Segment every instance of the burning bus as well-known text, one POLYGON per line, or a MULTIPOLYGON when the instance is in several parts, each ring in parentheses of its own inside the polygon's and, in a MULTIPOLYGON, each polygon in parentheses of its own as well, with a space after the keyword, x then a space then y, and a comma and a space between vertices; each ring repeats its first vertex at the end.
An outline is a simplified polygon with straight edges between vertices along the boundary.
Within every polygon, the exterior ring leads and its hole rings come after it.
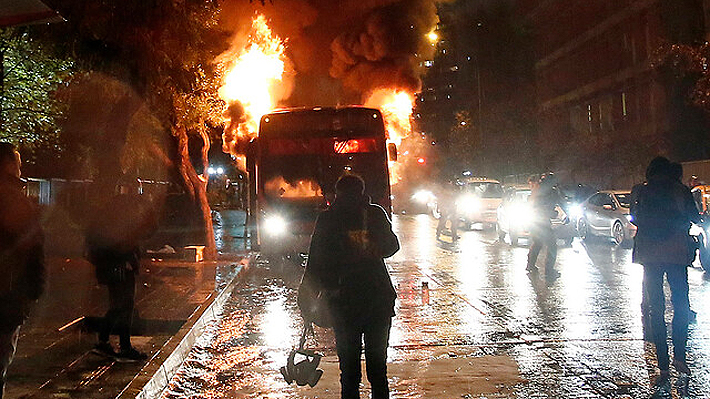
POLYGON ((366 193, 371 199, 391 213, 390 187, 388 165, 388 155, 392 161, 396 160, 396 148, 393 143, 387 144, 382 114, 377 109, 353 106, 333 108, 298 108, 278 110, 267 114, 261 118, 258 137, 247 158, 251 187, 251 212, 255 225, 258 244, 262 254, 268 258, 290 257, 307 252, 317 214, 334 200, 334 184, 342 174, 352 173, 360 175, 366 182, 366 193))

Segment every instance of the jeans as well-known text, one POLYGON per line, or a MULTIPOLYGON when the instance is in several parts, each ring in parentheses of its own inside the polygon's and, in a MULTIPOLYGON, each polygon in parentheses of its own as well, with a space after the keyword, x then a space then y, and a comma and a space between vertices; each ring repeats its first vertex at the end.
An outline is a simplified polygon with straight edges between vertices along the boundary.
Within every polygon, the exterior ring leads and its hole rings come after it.
POLYGON ((0 399, 2 399, 4 392, 5 379, 8 368, 14 356, 16 349, 19 336, 20 326, 17 326, 14 330, 7 332, 0 333, 0 399))
POLYGON ((336 322, 334 329, 336 341, 336 348, 339 360, 341 388, 341 399, 360 399, 359 386, 362 378, 361 365, 362 342, 364 337, 367 378, 372 388, 372 399, 389 399, 389 393, 387 374, 387 351, 391 322, 391 318, 387 317, 379 320, 360 323, 350 321, 336 322))
POLYGON ((105 315, 103 324, 99 333, 99 342, 108 342, 110 333, 113 331, 119 336, 121 350, 127 350, 131 348, 130 335, 132 324, 134 306, 135 290, 135 275, 132 273, 127 273, 124 281, 108 283, 109 299, 109 309, 105 315))
POLYGON ((644 266, 643 292, 644 298, 644 315, 648 325, 646 326, 651 342, 655 343, 659 369, 663 371, 668 370, 670 361, 668 352, 667 329, 664 316, 665 312, 665 295, 663 290, 664 274, 667 278, 671 291, 671 297, 673 308, 672 331, 673 352, 675 360, 685 362, 690 308, 688 293, 689 289, 687 266, 671 264, 652 264, 644 266))
POLYGON ((551 226, 535 226, 531 232, 531 237, 532 243, 529 250, 527 264, 529 268, 535 267, 539 253, 544 245, 546 248, 545 271, 550 272, 554 269, 557 253, 557 246, 555 234, 551 226))

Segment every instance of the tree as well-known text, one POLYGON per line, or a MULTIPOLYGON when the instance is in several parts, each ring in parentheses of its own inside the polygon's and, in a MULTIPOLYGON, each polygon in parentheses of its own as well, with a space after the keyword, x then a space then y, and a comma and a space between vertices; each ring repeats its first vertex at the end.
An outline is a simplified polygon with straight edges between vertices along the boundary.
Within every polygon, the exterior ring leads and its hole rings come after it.
POLYGON ((44 44, 33 39, 26 28, 7 28, 0 31, 0 59, 2 60, 0 94, 0 140, 11 141, 31 150, 41 147, 55 147, 59 142, 59 121, 66 110, 66 104, 58 99, 56 95, 57 90, 65 87, 73 71, 73 64, 71 60, 58 58, 44 44))
MULTIPOLYGON (((217 21, 219 10, 217 2, 209 0, 154 0, 147 2, 140 0, 130 0, 118 3, 111 0, 54 0, 50 5, 69 21, 52 34, 66 41, 66 51, 76 55, 77 62, 82 69, 89 71, 99 71, 127 84, 148 106, 166 131, 174 136, 178 144, 178 168, 186 190, 202 212, 206 245, 206 257, 211 258, 217 254, 212 226, 211 211, 207 201, 206 190, 208 179, 207 169, 211 127, 221 123, 221 115, 224 105, 216 93, 221 79, 221 69, 213 60, 227 47, 227 34, 218 27, 217 21), (200 145, 190 145, 195 139, 200 145)), ((127 124, 113 133, 125 143, 129 128, 127 124)))

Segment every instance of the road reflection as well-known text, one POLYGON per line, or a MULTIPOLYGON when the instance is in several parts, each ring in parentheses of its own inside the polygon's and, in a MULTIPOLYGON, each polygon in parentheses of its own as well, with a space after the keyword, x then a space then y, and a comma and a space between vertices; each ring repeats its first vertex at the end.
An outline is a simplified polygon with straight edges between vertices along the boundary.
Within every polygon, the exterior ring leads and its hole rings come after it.
MULTIPOLYGON (((450 243, 450 237, 435 239, 435 221, 426 215, 395 216, 393 222, 403 248, 387 262, 399 296, 390 339, 390 377, 393 398, 496 397, 598 398, 647 396, 654 358, 650 345, 643 343, 640 312, 642 267, 631 262, 631 249, 615 247, 601 240, 584 243, 576 239, 571 247, 560 247, 557 266, 562 276, 553 280, 526 271, 527 246, 514 247, 498 241, 494 231, 461 231, 459 243, 450 243), (472 382, 488 368, 492 370, 503 363, 509 366, 485 378, 502 378, 490 388, 472 382), (486 358, 486 366, 471 366, 486 358)), ((205 397, 256 398, 338 398, 337 368, 332 335, 322 329, 310 344, 326 355, 322 366, 326 375, 316 388, 298 388, 285 384, 278 371, 300 334, 301 322, 294 302, 299 268, 261 264, 231 301, 220 325, 214 326, 212 335, 194 349, 194 354, 171 385, 170 398, 205 397)), ((710 286, 702 271, 694 267, 689 274, 692 306, 698 313, 697 323, 691 326, 688 355, 693 375, 691 386, 694 398, 710 398, 710 305, 705 302, 710 286)))

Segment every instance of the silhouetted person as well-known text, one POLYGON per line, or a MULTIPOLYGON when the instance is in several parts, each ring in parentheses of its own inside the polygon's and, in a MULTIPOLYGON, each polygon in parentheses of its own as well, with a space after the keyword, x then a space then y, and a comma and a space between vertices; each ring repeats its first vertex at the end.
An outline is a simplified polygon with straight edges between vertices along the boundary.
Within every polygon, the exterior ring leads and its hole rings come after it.
POLYGON ((3 395, 6 372, 13 358, 18 340, 20 327, 28 316, 31 306, 42 294, 44 286, 43 236, 37 209, 24 194, 20 179, 21 171, 21 162, 20 155, 12 144, 0 141, 0 276, 0 340, 0 399, 3 395))
POLYGON ((647 183, 634 186, 632 194, 631 214, 633 223, 638 227, 633 250, 633 262, 642 264, 644 268, 643 290, 645 319, 647 323, 646 329, 650 340, 655 344, 660 375, 654 385, 656 398, 670 393, 670 362, 668 350, 666 325, 664 317, 665 309, 665 298, 663 290, 664 274, 670 286, 673 309, 672 333, 673 349, 673 365, 680 374, 678 388, 687 390, 690 371, 686 363, 686 348, 690 308, 688 294, 688 280, 687 267, 695 257, 695 247, 689 234, 690 222, 699 222, 699 216, 689 189, 678 180, 678 170, 665 157, 657 157, 651 161, 646 171, 647 183))
POLYGON ((436 232, 436 237, 438 240, 440 236, 446 229, 447 220, 449 222, 452 241, 455 242, 459 239, 457 229, 459 222, 457 208, 457 192, 455 182, 450 182, 444 186, 437 196, 437 204, 440 215, 437 225, 436 232))
POLYGON ((555 187, 556 182, 554 176, 550 174, 546 174, 541 177, 538 183, 532 182, 531 186, 532 192, 529 198, 533 214, 530 230, 531 243, 528 255, 527 264, 527 270, 533 272, 537 272, 537 259, 542 248, 546 247, 545 268, 545 275, 554 279, 560 275, 555 269, 557 250, 556 236, 552 228, 551 220, 557 216, 556 206, 561 202, 561 198, 555 187))
POLYGON ((95 267, 98 283, 108 287, 109 308, 101 325, 94 352, 113 357, 120 361, 139 361, 147 358, 145 354, 132 347, 130 338, 135 302, 136 278, 139 272, 140 264, 139 241, 152 231, 153 225, 150 219, 150 210, 140 195, 132 193, 120 193, 111 198, 98 209, 89 226, 86 237, 88 259, 95 267), (120 350, 116 353, 108 340, 113 331, 119 336, 120 350))
POLYGON ((362 343, 364 338, 367 377, 372 387, 372 399, 384 399, 389 397, 386 362, 388 342, 396 295, 383 259, 391 256, 399 250, 399 243, 384 209, 377 205, 369 203, 369 198, 364 195, 364 182, 359 176, 345 175, 338 180, 335 186, 336 196, 331 208, 319 215, 311 242, 308 264, 305 271, 304 280, 311 281, 315 289, 323 291, 328 302, 332 317, 341 374, 341 398, 346 399, 359 398, 359 385, 361 381, 361 361, 362 343))

